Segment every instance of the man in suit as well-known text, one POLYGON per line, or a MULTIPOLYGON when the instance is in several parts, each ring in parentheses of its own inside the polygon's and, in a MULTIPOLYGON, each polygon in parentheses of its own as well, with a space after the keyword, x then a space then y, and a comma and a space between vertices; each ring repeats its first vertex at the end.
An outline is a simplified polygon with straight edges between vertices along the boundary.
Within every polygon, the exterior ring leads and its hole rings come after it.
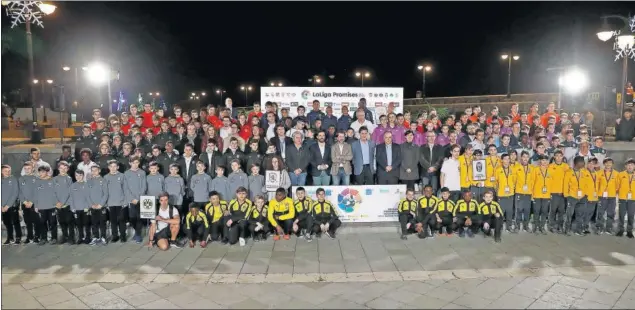
POLYGON ((336 134, 336 142, 331 147, 331 160, 332 158, 331 173, 333 185, 350 185, 350 176, 352 172, 351 160, 353 159, 353 154, 351 145, 345 142, 345 135, 344 131, 341 131, 336 134))
POLYGON ((215 179, 216 175, 215 170, 218 165, 225 166, 223 153, 216 149, 217 141, 213 138, 209 138, 208 141, 205 152, 199 156, 199 160, 205 164, 206 168, 206 173, 215 179))
POLYGON ((184 198, 183 203, 184 206, 188 205, 192 200, 189 189, 192 176, 197 173, 196 166, 197 158, 194 154, 193 149, 193 145, 190 143, 186 143, 184 146, 184 151, 183 155, 176 161, 179 166, 179 173, 184 180, 187 194, 184 198))
POLYGON ((234 108, 233 107, 233 103, 232 99, 228 97, 225 101, 225 108, 229 110, 229 115, 232 119, 237 120, 238 112, 238 110, 234 108))
POLYGON ((419 163, 421 166, 421 176, 423 185, 431 184, 433 188, 433 192, 437 193, 439 173, 444 157, 444 147, 435 144, 436 136, 435 132, 426 132, 426 143, 420 147, 420 156, 419 163))
POLYGON ((286 134, 285 129, 283 125, 276 125, 275 131, 276 135, 272 138, 271 137, 270 142, 274 144, 276 148, 276 154, 281 156, 284 160, 285 156, 285 151, 287 146, 293 144, 293 141, 291 137, 286 136, 286 134))
POLYGON ((414 137, 414 132, 409 130, 405 132, 405 136, 406 140, 405 143, 401 144, 401 150, 402 160, 399 173, 401 173, 399 177, 402 183, 406 184, 408 189, 414 189, 414 184, 420 179, 419 168, 418 170, 419 165, 420 153, 419 147, 413 143, 414 137))
POLYGON ((353 155, 353 161, 355 180, 358 185, 370 185, 374 184, 374 177, 376 164, 375 159, 375 144, 370 139, 370 134, 368 128, 362 126, 359 130, 360 139, 353 142, 351 146, 353 155))
POLYGON ((399 177, 399 171, 402 159, 401 153, 401 149, 398 144, 393 144, 392 139, 392 132, 388 131, 384 133, 384 143, 377 145, 376 149, 377 171, 377 184, 397 184, 399 177))
POLYGON ((329 168, 332 166, 331 155, 331 146, 326 141, 326 133, 324 130, 320 130, 316 135, 317 142, 313 144, 309 147, 310 165, 310 172, 313 179, 313 186, 329 186, 331 177, 329 168))

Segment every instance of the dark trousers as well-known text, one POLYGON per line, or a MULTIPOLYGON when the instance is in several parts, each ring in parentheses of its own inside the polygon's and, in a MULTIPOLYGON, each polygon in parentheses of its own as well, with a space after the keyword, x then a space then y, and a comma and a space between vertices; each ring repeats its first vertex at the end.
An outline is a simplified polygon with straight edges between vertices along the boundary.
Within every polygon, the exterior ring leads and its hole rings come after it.
POLYGON ((241 221, 232 222, 232 224, 230 227, 226 225, 223 226, 224 231, 224 235, 228 240, 229 244, 234 244, 238 242, 239 238, 244 238, 246 237, 248 221, 246 220, 239 220, 241 221))
MULTIPOLYGON (((128 210, 130 225, 134 228, 135 232, 134 235, 137 236, 141 236, 142 234, 143 221, 140 217, 140 213, 139 202, 135 204, 131 203, 128 206, 128 210)), ((122 211, 125 212, 125 210, 122 211)))
POLYGON ((466 223, 467 217, 465 216, 457 216, 457 220, 455 223, 455 229, 459 231, 460 232, 464 231, 465 227, 471 229, 473 233, 477 233, 481 225, 480 220, 479 220, 475 217, 471 218, 471 222, 472 222, 470 226, 466 226, 465 221, 466 223))
POLYGON ((397 170, 393 170, 389 172, 381 170, 380 171, 378 167, 377 176, 377 183, 381 185, 386 185, 397 184, 398 182, 399 172, 397 168, 397 170))
MULTIPOLYGON (((74 226, 77 228, 79 240, 89 239, 91 238, 90 223, 90 211, 80 210, 76 210, 74 214, 74 226)), ((74 239, 75 237, 75 231, 73 228, 69 233, 71 238, 74 239)))
POLYGON ((107 212, 105 206, 100 209, 96 209, 90 208, 90 221, 92 225, 92 234, 94 238, 106 238, 106 232, 107 212))
POLYGON ((599 229, 603 229, 606 231, 611 232, 613 229, 613 223, 615 218, 616 202, 616 198, 614 197, 612 198, 601 198, 598 205, 598 209, 596 217, 596 227, 599 229))
POLYGON ((586 198, 580 199, 571 198, 567 198, 567 209, 565 226, 565 230, 568 231, 581 232, 582 228, 582 224, 586 215, 586 198), (575 226, 572 222, 575 214, 575 226))
POLYGON ((415 183, 418 181, 416 180, 401 180, 401 183, 406 185, 406 188, 414 190, 415 186, 415 183))
MULTIPOLYGON (((284 234, 287 235, 293 233, 293 225, 294 219, 281 220, 277 218, 276 219, 276 220, 278 224, 282 229, 284 234)), ((274 229, 275 231, 275 227, 273 227, 274 229)))
POLYGON ((64 240, 68 240, 70 235, 69 232, 72 231, 74 235, 75 221, 73 211, 68 206, 61 208, 57 209, 57 220, 60 224, 63 237, 64 240))
POLYGON ((2 213, 2 221, 6 227, 8 240, 12 240, 18 239, 19 241, 22 237, 22 231, 20 226, 20 222, 18 208, 17 206, 10 206, 7 211, 2 213), (15 235, 14 234, 15 230, 15 235))
POLYGON ((423 214, 417 215, 417 217, 414 221, 418 224, 422 224, 422 233, 427 233, 428 226, 429 227, 435 227, 436 217, 436 216, 426 212, 429 212, 424 210, 423 214))
POLYGON ((531 195, 520 194, 516 194, 516 203, 515 207, 516 221, 518 224, 523 223, 525 229, 528 229, 528 225, 530 217, 531 211, 531 195))
POLYGON ((187 228, 184 229, 186 235, 189 240, 194 241, 206 241, 208 237, 208 229, 206 229, 205 225, 201 223, 191 223, 189 229, 187 228))
POLYGON ((633 231, 634 220, 635 214, 635 200, 624 200, 620 199, 619 203, 618 224, 618 231, 624 231, 624 217, 627 216, 626 231, 627 233, 633 231))
POLYGON ((435 226, 436 230, 440 233, 442 231, 442 227, 445 227, 448 234, 452 234, 454 229, 453 224, 453 218, 451 214, 446 214, 448 215, 440 215, 441 222, 436 221, 436 216, 434 216, 435 226))
POLYGON ((485 187, 471 186, 471 188, 470 189, 473 194, 473 199, 480 203, 480 202, 484 201, 482 199, 484 193, 486 189, 485 187))
POLYGON ((504 219, 506 223, 507 227, 507 229, 511 229, 514 217, 514 196, 510 196, 506 197, 499 197, 499 203, 503 211, 504 215, 504 219))
POLYGON ((39 213, 35 212, 35 204, 30 208, 28 208, 23 205, 23 216, 26 226, 27 239, 32 240, 37 237, 38 239, 40 235, 40 224, 39 213))
MULTIPOLYGON (((298 237, 301 233, 302 229, 304 229, 309 233, 313 232, 312 231, 313 223, 313 218, 311 215, 307 215, 306 217, 298 221, 297 226, 298 224, 298 230, 296 234, 298 237)), ((291 228, 292 230, 293 226, 293 221, 292 219, 291 228)))
POLYGON ((357 185, 373 185, 374 183, 374 177, 371 171, 371 169, 370 165, 363 165, 362 169, 361 174, 355 176, 355 180, 357 185))
POLYGON ((494 231, 494 236, 496 240, 501 239, 502 229, 503 216, 502 215, 499 217, 491 216, 487 217, 487 216, 482 220, 482 224, 483 226, 485 222, 487 222, 489 226, 488 230, 483 227, 483 230, 486 235, 490 235, 492 228, 494 231))
POLYGON ((222 238, 220 237, 228 238, 228 236, 222 236, 223 230, 224 225, 225 227, 225 222, 222 218, 218 221, 213 223, 211 223, 211 220, 209 221, 211 224, 210 225, 209 233, 211 237, 212 241, 218 241, 222 238))
MULTIPOLYGON (((597 206, 598 208, 599 202, 597 201, 587 201, 587 202, 584 208, 585 210, 585 217, 583 220, 583 230, 587 231, 588 229, 589 231, 589 226, 592 218, 595 213, 597 206)), ((596 221, 597 223, 597 219, 596 217, 596 221)))
POLYGON ((415 222, 414 221, 414 217, 409 213, 404 213, 406 212, 399 214, 398 218, 401 227, 401 231, 402 235, 405 235, 410 233, 414 230, 414 226, 415 222), (407 228, 407 224, 411 224, 410 228, 407 228))
POLYGON ((552 194, 551 197, 549 216, 549 224, 550 228, 554 229, 558 228, 562 228, 566 214, 566 209, 565 198, 563 194, 552 194))
POLYGON ((341 225, 341 221, 338 219, 333 218, 327 221, 315 221, 313 225, 313 232, 316 236, 320 236, 321 234, 321 229, 320 225, 328 223, 329 227, 328 231, 332 236, 341 225))
POLYGON ((39 210, 40 220, 40 240, 48 240, 48 231, 51 231, 51 240, 57 240, 57 229, 56 208, 52 208, 50 209, 46 209, 42 210, 42 209, 39 210))
POLYGON ((111 237, 113 238, 121 236, 122 238, 126 238, 126 223, 127 215, 124 211, 122 206, 108 206, 109 214, 109 219, 111 227, 111 237))
POLYGON ((549 209, 550 199, 544 198, 535 198, 534 201, 534 229, 543 229, 546 221, 547 215, 549 213, 549 209))
POLYGON ((263 226, 262 230, 258 231, 255 230, 257 226, 257 224, 256 223, 252 223, 248 225, 248 228, 250 232, 252 237, 259 235, 263 237, 266 236, 266 235, 270 230, 271 229, 269 221, 263 221, 265 222, 261 222, 261 223, 263 226))

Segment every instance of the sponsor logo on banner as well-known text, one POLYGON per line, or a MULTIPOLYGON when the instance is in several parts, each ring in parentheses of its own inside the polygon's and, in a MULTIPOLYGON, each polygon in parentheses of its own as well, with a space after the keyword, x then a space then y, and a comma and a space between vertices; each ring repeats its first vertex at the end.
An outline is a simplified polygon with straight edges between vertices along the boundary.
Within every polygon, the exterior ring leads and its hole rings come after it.
POLYGON ((343 106, 343 103, 334 102, 333 105, 333 107, 337 108, 338 107, 343 106))
POLYGON ((298 107, 299 105, 299 103, 297 102, 291 102, 290 105, 292 107, 298 107))
POLYGON ((307 100, 310 94, 310 91, 309 90, 305 90, 301 93, 301 97, 306 100, 306 98, 307 100))
POLYGON ((331 102, 326 102, 323 104, 327 107, 331 106, 332 108, 333 103, 331 102))
POLYGON ((383 107, 383 103, 381 102, 375 102, 374 105, 375 103, 375 107, 383 107))

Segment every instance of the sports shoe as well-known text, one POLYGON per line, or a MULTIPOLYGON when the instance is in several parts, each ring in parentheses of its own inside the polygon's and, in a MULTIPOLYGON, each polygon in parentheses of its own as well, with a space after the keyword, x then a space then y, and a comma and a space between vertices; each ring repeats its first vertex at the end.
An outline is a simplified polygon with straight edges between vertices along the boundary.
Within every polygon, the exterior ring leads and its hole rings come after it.
POLYGON ((401 240, 407 240, 407 236, 404 234, 403 233, 400 237, 401 240))
POLYGON ((240 237, 239 240, 239 244, 241 247, 245 246, 246 242, 244 238, 240 237))
POLYGON ((332 233, 328 231, 327 232, 326 230, 325 235, 331 239, 335 239, 335 235, 332 233))
POLYGON ((104 237, 102 237, 99 242, 101 246, 102 245, 105 246, 105 245, 109 244, 108 243, 104 237))
POLYGON ((110 243, 116 243, 120 240, 119 236, 113 236, 110 241, 110 243))
POLYGON ((311 235, 312 234, 306 233, 305 238, 309 243, 313 241, 313 239, 311 235))
POLYGON ((30 239, 26 239, 23 243, 25 245, 33 243, 32 242, 32 240, 30 239))
POLYGON ((21 240, 19 237, 18 239, 14 239, 16 240, 11 244, 14 245, 19 245, 21 244, 21 240))
MULTIPOLYGON (((630 231, 627 233, 627 237, 630 239, 631 239, 635 238, 635 237, 632 231, 630 231)), ((20 241, 15 241, 18 242, 20 241)))
POLYGON ((134 236, 133 238, 135 242, 135 243, 140 244, 143 242, 143 238, 142 237, 137 235, 138 236, 134 236))
POLYGON ((120 242, 122 243, 126 243, 128 241, 126 235, 122 235, 120 238, 120 242))
POLYGON ((3 244, 4 245, 9 245, 15 240, 9 239, 7 238, 3 244))
POLYGON ((94 238, 90 241, 89 245, 93 246, 97 245, 100 241, 98 238, 94 238))
POLYGON ((41 246, 46 244, 47 242, 47 240, 45 239, 43 239, 39 241, 38 244, 39 245, 41 246))
POLYGON ((464 230, 460 230, 459 233, 459 237, 464 238, 465 236, 465 232, 464 230))
POLYGON ((283 237, 284 240, 289 240, 290 238, 291 237, 287 234, 283 235, 283 237))
POLYGON ((470 229, 468 229, 467 232, 467 234, 469 238, 474 238, 474 236, 475 236, 473 231, 470 229))
POLYGON ((56 245, 58 243, 56 238, 52 238, 49 243, 52 245, 56 245))
POLYGON ((170 246, 176 248, 180 249, 184 247, 177 242, 175 241, 170 241, 170 246))
POLYGON ((624 236, 624 232, 625 231, 621 230, 615 235, 618 237, 622 237, 624 236))

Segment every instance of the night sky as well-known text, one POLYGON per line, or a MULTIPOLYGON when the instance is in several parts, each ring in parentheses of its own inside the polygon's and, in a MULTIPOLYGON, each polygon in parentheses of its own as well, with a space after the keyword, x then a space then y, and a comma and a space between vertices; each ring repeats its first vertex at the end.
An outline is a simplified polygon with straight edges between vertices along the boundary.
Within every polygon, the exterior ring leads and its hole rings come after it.
MULTIPOLYGON (((58 3, 58 11, 44 19, 45 28, 34 30, 36 54, 36 76, 72 81, 60 68, 64 64, 81 66, 94 60, 108 61, 120 70, 121 80, 112 87, 133 93, 159 91, 171 102, 185 99, 191 91, 212 91, 223 86, 239 106, 245 102, 239 91, 239 85, 268 86, 269 82, 282 80, 287 86, 306 86, 311 75, 335 75, 335 79, 327 82, 326 86, 355 86, 361 83, 353 77, 356 70, 368 70, 373 74, 364 86, 403 86, 406 97, 413 97, 421 87, 421 73, 415 67, 424 61, 434 67, 427 77, 427 96, 446 96, 506 93, 507 65, 499 58, 502 51, 511 50, 520 55, 520 60, 512 64, 512 92, 556 92, 555 77, 546 72, 547 67, 577 64, 589 73, 593 87, 620 84, 621 62, 615 63, 611 44, 599 41, 595 35, 601 23, 600 14, 628 14, 629 2, 504 2, 400 2, 303 2, 242 2, 74 2, 58 3)), ((7 73, 26 67, 22 37, 24 26, 12 31, 11 62, 3 61, 3 82, 7 81, 7 73)), ((7 18, 3 18, 3 32, 7 33, 7 18)), ((255 101, 259 96, 257 92, 251 95, 255 101)))

